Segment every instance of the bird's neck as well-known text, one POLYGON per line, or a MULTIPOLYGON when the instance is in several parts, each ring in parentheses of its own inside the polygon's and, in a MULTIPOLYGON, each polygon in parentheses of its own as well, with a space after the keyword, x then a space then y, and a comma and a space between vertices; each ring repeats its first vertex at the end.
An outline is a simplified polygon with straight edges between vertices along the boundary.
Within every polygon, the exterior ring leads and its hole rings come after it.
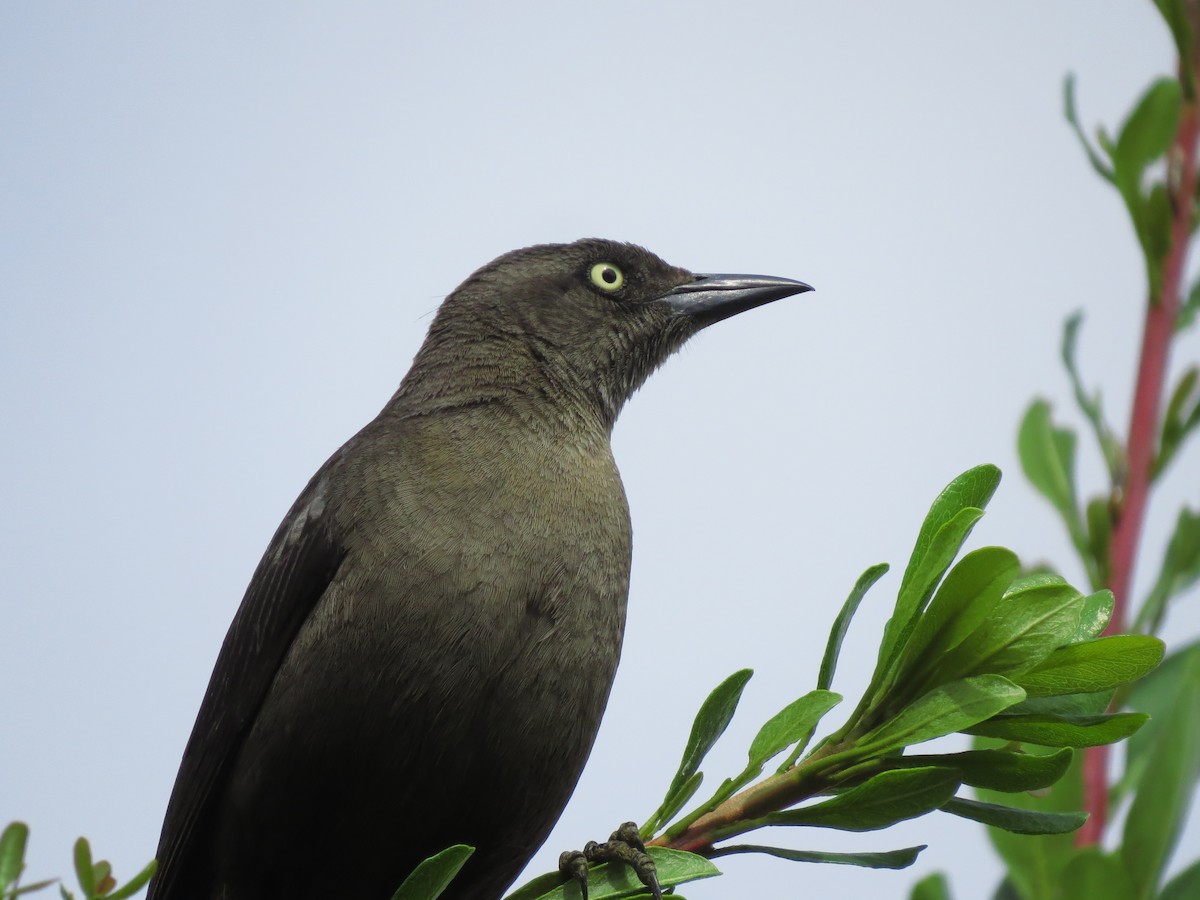
POLYGON ((590 441, 597 436, 607 441, 624 398, 610 396, 600 379, 586 379, 566 367, 561 358, 551 353, 539 353, 535 344, 501 335, 491 335, 472 341, 426 342, 388 406, 404 417, 439 415, 453 412, 477 410, 480 416, 496 417, 549 434, 569 435, 590 441))

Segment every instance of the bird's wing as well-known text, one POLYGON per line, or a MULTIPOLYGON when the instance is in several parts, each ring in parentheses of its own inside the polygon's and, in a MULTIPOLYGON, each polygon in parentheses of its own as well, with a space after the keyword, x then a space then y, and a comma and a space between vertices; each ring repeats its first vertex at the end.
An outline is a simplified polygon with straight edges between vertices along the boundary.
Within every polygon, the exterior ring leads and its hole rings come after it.
POLYGON ((331 511, 324 506, 322 473, 318 473, 285 517, 253 575, 241 605, 226 636, 182 760, 168 808, 158 849, 158 870, 147 899, 180 900, 204 889, 206 873, 194 867, 205 864, 196 842, 211 831, 202 824, 213 813, 239 749, 253 723, 283 659, 300 628, 333 579, 345 555, 331 511))

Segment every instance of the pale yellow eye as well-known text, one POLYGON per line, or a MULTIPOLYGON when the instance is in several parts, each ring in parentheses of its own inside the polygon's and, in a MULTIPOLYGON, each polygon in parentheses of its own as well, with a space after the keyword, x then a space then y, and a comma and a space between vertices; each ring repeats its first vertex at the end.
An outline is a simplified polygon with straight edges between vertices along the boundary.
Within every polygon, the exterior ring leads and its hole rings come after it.
POLYGON ((592 266, 590 270, 590 278, 593 285, 605 292, 615 292, 621 289, 624 283, 624 275, 620 268, 610 262, 601 262, 592 266))

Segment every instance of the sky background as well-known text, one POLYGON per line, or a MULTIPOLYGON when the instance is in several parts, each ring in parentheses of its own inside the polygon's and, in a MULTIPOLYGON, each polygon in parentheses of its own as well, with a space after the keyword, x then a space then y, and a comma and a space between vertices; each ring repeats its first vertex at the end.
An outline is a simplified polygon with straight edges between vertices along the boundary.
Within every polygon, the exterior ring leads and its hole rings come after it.
MULTIPOLYGON (((732 670, 755 668, 739 716, 704 768, 714 782, 739 769, 757 725, 813 685, 829 623, 861 570, 881 560, 894 565, 853 624, 835 686, 852 700, 862 688, 917 527, 934 495, 958 472, 987 460, 1007 476, 970 545, 1003 544, 1083 580, 1052 511, 1023 480, 1013 451, 1016 425, 1034 394, 1049 396, 1062 418, 1078 424, 1057 359, 1061 320, 1086 308, 1079 358, 1121 431, 1127 420, 1144 293, 1142 264, 1118 197, 1095 177, 1061 117, 1062 75, 1077 72, 1082 116, 1115 125, 1152 78, 1171 69, 1173 47, 1149 0, 690 3, 316 4, 7 3, 0 6, 0 455, 4 515, 0 520, 0 667, 6 737, 0 745, 0 816, 32 825, 29 877, 68 873, 71 841, 84 833, 124 880, 151 857, 181 753, 228 622, 277 523, 314 470, 390 398, 442 297, 479 266, 512 247, 598 236, 635 241, 694 271, 756 272, 805 279, 817 291, 751 312, 702 333, 630 402, 613 436, 634 518, 635 555, 624 657, 599 739, 571 805, 528 874, 552 869, 558 853, 652 811, 671 777, 696 706, 732 670)), ((919 875, 942 868, 960 898, 987 897, 1001 870, 980 828, 939 813, 884 833, 768 835, 801 848, 881 850, 929 842, 916 867, 901 874, 739 857, 722 861, 727 877, 687 888, 692 900, 754 895, 903 897, 919 875)), ((1179 505, 1200 502, 1194 446, 1167 477, 1151 508, 1138 590, 1148 587, 1179 505)), ((1172 615, 1168 639, 1200 633, 1196 594, 1172 615)), ((1091 490, 1101 485, 1101 462, 1084 441, 1080 478, 1091 490)), ((1200 356, 1196 332, 1178 343, 1172 371, 1200 356)))

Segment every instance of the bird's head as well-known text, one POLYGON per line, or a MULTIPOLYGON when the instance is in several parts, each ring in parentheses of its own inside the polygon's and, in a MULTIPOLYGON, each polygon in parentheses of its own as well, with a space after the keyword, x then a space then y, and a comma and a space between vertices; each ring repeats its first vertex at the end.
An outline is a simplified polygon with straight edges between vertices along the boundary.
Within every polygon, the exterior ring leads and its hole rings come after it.
POLYGON ((598 239, 583 239, 570 244, 539 245, 507 253, 475 272, 444 301, 399 393, 426 404, 434 387, 446 404, 511 400, 548 404, 564 414, 582 413, 611 428, 622 405, 660 364, 700 329, 744 311, 812 288, 792 279, 747 275, 700 275, 669 264, 638 245, 598 239), (464 394, 472 390, 479 395, 469 400, 464 394))

